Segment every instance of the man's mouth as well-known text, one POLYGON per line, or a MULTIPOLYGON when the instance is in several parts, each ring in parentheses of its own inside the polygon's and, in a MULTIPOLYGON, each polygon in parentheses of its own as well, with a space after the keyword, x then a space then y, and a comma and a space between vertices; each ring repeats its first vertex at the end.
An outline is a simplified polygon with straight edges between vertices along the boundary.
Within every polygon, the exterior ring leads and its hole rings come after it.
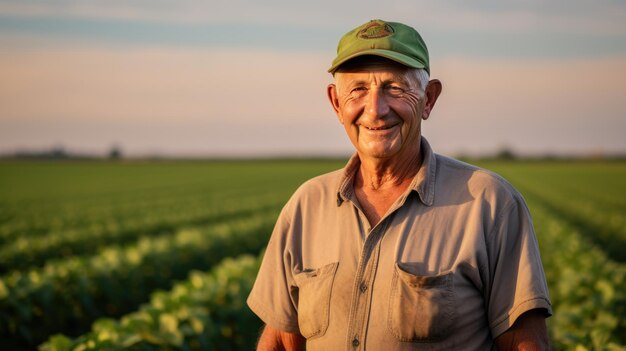
POLYGON ((371 130, 386 130, 391 128, 395 126, 393 125, 388 125, 390 126, 373 127, 364 126, 366 129, 371 130))

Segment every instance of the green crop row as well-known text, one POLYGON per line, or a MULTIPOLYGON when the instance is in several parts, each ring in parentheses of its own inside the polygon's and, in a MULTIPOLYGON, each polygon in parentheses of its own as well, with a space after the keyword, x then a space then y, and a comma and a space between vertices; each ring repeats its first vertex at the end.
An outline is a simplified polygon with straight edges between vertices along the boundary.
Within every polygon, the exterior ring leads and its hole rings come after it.
POLYGON ((112 219, 106 226, 95 226, 88 230, 83 229, 75 230, 71 229, 35 238, 25 236, 17 239, 0 247, 0 273, 4 273, 10 270, 23 270, 35 266, 42 266, 47 260, 80 255, 89 255, 95 253, 102 247, 106 245, 130 243, 142 236, 160 235, 170 233, 183 226, 196 226, 209 224, 216 221, 245 216, 265 209, 279 206, 280 202, 267 196, 262 197, 253 197, 237 201, 224 201, 223 203, 196 207, 186 211, 171 211, 176 215, 160 216, 141 217, 131 221, 119 222, 112 219))
POLYGON ((603 249, 611 259, 620 262, 626 262, 626 218, 623 213, 626 208, 626 182, 626 165, 622 163, 595 164, 557 163, 514 163, 510 164, 486 164, 508 179, 526 196, 532 196, 555 215, 567 221, 603 249))
POLYGON ((244 255, 234 259, 228 258, 207 273, 193 271, 185 282, 179 283, 171 291, 154 293, 150 303, 142 306, 139 310, 125 316, 118 320, 102 319, 95 322, 91 331, 73 340, 65 335, 56 335, 40 346, 40 351, 130 350, 236 350, 253 349, 261 323, 244 304, 252 286, 259 264, 259 259, 248 255, 244 255))
MULTIPOLYGON (((175 279, 184 279, 192 269, 207 270, 224 257, 259 251, 265 244, 280 203, 305 179, 341 166, 341 162, 294 162, 257 161, 253 162, 135 163, 38 163, 0 164, 0 269, 16 269, 0 278, 0 350, 31 349, 58 331, 72 338, 88 331, 95 319, 103 317, 117 317, 136 310, 155 289, 169 289, 175 279), (210 225, 216 204, 220 209, 228 223, 210 225), (266 211, 257 217, 242 218, 244 209, 266 211), (65 259, 45 261, 54 256, 65 259)), ((626 196, 626 163, 531 163, 487 164, 508 179, 527 197, 535 223, 555 313, 548 321, 554 350, 626 350, 626 295, 624 247, 626 196)), ((185 294, 185 289, 199 273, 193 273, 187 282, 167 293, 155 293, 150 305, 118 321, 103 319, 93 325, 93 332, 73 340, 61 336, 51 339, 47 347, 66 349, 119 349, 119 342, 131 349, 243 349, 256 339, 257 326, 236 318, 251 316, 243 304, 217 303, 203 309, 178 308, 167 296, 179 294, 181 306, 207 293, 185 294), (246 335, 245 341, 233 342, 235 335, 246 335)), ((237 294, 237 273, 224 272, 208 289, 216 294, 224 285, 229 294, 237 294)))
MULTIPOLYGON (((10 221, 3 223, 0 238, 4 242, 8 242, 24 236, 38 238, 48 235, 57 235, 67 230, 80 231, 97 231, 110 229, 114 230, 125 227, 135 228, 152 226, 164 221, 171 222, 183 221, 201 216, 217 205, 223 204, 227 207, 236 207, 241 203, 249 200, 259 202, 265 198, 269 198, 270 192, 256 192, 234 197, 230 196, 233 191, 224 191, 213 194, 200 194, 183 196, 163 195, 159 198, 154 198, 149 194, 135 194, 134 198, 129 195, 129 199, 117 198, 95 198, 88 202, 70 199, 52 201, 47 199, 44 203, 21 201, 12 207, 21 206, 18 211, 10 221)), ((182 194, 188 194, 183 188, 182 194)))
POLYGON ((540 183, 533 183, 526 181, 520 181, 520 190, 525 194, 535 196, 542 202, 544 207, 548 207, 554 214, 566 219, 571 222, 591 239, 596 242, 607 251, 607 254, 616 261, 626 262, 626 219, 622 213, 610 211, 601 211, 597 210, 593 203, 586 199, 573 197, 567 193, 562 193, 540 183))
POLYGON ((622 164, 531 163, 512 163, 487 165, 507 178, 520 190, 527 200, 534 220, 554 309, 554 316, 548 320, 554 350, 626 350, 626 267, 623 261, 624 238, 619 225, 609 224, 624 203, 626 167, 622 164))
POLYGON ((24 346, 33 346, 43 341, 52 333, 62 332, 72 335, 81 334, 97 317, 118 316, 133 310, 156 289, 169 287, 173 280, 184 278, 190 269, 207 269, 224 257, 259 251, 264 245, 274 223, 278 208, 244 219, 240 219, 201 228, 181 229, 174 235, 151 238, 141 238, 136 244, 125 247, 115 246, 103 249, 99 254, 89 258, 73 258, 47 263, 43 268, 14 272, 0 280, 0 349, 9 349, 24 346))
POLYGON ((515 184, 525 183, 563 194, 568 196, 568 200, 582 200, 593 205, 597 209, 601 211, 623 213, 626 209, 626 162, 499 162, 482 164, 488 168, 497 171, 515 184))
MULTIPOLYGON (((250 349, 258 330, 258 322, 251 314, 245 305, 245 299, 255 275, 256 264, 246 263, 251 269, 246 271, 247 278, 243 278, 238 266, 228 263, 230 268, 218 267, 210 274, 192 273, 188 281, 175 287, 171 292, 153 294, 152 303, 118 321, 104 319, 95 323, 91 332, 73 340, 65 336, 55 336, 39 349, 43 351, 80 350, 159 350, 250 349)), ((546 273, 548 277, 555 315, 549 319, 552 345, 555 350, 591 350, 624 351, 624 333, 626 325, 622 317, 626 314, 626 267, 607 258, 602 251, 592 246, 573 228, 530 199, 533 214, 540 240, 546 273)))
POLYGON ((562 220, 533 196, 526 196, 531 209, 542 253, 542 258, 553 304, 554 314, 548 321, 554 350, 604 350, 609 351, 626 350, 626 319, 626 265, 610 260, 602 250, 596 247, 576 228, 571 226, 569 222, 562 220))
POLYGON ((26 236, 32 238, 60 232, 67 230, 92 230, 107 226, 111 223, 137 222, 145 217, 168 217, 178 213, 181 206, 190 209, 199 208, 212 204, 216 199, 212 194, 201 197, 195 197, 181 189, 181 194, 164 194, 162 190, 157 195, 149 192, 145 193, 126 194, 127 198, 116 196, 94 196, 88 199, 65 198, 53 199, 46 198, 41 201, 26 200, 16 201, 6 205, 4 209, 8 214, 7 221, 0 226, 0 243, 7 243, 12 240, 26 236))
POLYGON ((196 218, 217 205, 232 207, 247 201, 257 202, 262 198, 269 198, 273 196, 270 192, 252 191, 243 194, 241 189, 227 189, 209 194, 203 194, 196 189, 193 195, 181 188, 179 195, 160 190, 160 197, 154 198, 154 193, 140 193, 128 198, 109 198, 85 200, 70 199, 60 200, 48 200, 44 203, 28 201, 21 201, 6 209, 7 213, 16 212, 0 225, 0 244, 10 245, 15 240, 55 236, 68 231, 80 232, 85 231, 113 231, 118 227, 131 229, 156 226, 164 222, 174 223, 196 218))
POLYGON ((127 161, 123 162, 0 162, 0 246, 24 236, 32 237, 58 233, 68 230, 90 230, 94 227, 106 227, 113 223, 117 224, 152 217, 157 219, 187 212, 221 203, 225 200, 242 200, 261 195, 272 195, 284 202, 300 183, 311 176, 339 167, 342 162, 316 161, 244 161, 160 162, 127 161))

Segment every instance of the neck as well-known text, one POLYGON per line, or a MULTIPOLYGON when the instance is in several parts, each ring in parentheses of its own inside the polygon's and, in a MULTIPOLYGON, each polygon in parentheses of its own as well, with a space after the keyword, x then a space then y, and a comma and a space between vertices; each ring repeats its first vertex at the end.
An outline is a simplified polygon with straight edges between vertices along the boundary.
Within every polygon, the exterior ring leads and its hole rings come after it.
POLYGON ((418 143, 416 147, 389 159, 370 158, 359 155, 361 163, 356 179, 356 186, 368 190, 375 191, 408 186, 420 168, 422 161, 421 149, 418 143))

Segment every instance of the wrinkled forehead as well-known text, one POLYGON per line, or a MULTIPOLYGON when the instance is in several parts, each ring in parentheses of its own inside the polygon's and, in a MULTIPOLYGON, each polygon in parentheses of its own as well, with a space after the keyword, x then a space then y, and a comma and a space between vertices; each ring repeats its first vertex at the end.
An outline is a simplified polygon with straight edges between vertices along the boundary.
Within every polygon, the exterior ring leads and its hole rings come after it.
POLYGON ((387 82, 393 82, 402 83, 403 85, 419 87, 419 82, 416 80, 414 72, 415 69, 404 66, 393 61, 374 56, 370 58, 360 58, 352 60, 341 66, 334 74, 335 81, 337 85, 347 85, 358 82, 363 83, 372 81, 387 82))

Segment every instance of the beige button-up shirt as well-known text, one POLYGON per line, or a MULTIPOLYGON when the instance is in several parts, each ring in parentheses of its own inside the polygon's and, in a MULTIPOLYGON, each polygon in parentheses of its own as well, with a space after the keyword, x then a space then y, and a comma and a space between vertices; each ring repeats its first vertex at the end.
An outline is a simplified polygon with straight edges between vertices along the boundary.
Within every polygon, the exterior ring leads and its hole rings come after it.
POLYGON ((277 222, 248 302, 251 309, 267 324, 277 329, 300 333, 307 338, 307 350, 495 350, 493 339, 508 329, 519 315, 529 310, 540 308, 551 314, 548 291, 529 212, 520 194, 508 182, 490 172, 434 153, 422 137, 423 163, 409 188, 375 227, 371 228, 355 196, 352 183, 360 162, 356 154, 344 169, 311 179, 300 187, 285 206, 277 222))

